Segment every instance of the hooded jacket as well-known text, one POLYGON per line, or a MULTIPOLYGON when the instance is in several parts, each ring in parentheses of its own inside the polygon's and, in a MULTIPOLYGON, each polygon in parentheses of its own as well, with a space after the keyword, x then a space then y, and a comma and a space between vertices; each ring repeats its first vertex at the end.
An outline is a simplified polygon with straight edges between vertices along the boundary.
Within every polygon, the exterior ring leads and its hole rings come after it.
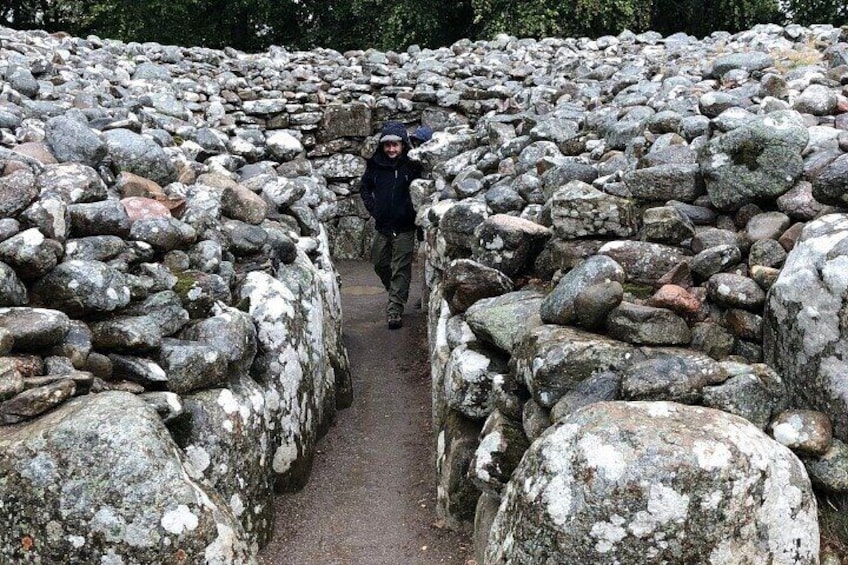
POLYGON ((382 129, 380 139, 387 135, 399 137, 404 145, 404 150, 396 159, 390 159, 385 153, 381 142, 373 156, 367 161, 366 170, 362 178, 360 191, 363 202, 370 215, 375 219, 376 230, 385 235, 411 231, 415 230, 415 211, 412 205, 409 189, 412 180, 420 177, 420 168, 408 160, 407 153, 411 146, 407 132, 403 124, 396 122, 388 122, 382 129))

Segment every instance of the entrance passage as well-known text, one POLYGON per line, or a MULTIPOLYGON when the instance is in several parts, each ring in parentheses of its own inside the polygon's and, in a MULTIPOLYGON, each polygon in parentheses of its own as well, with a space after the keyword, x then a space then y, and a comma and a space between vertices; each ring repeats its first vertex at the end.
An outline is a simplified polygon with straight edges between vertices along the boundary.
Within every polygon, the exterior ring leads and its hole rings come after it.
POLYGON ((473 553, 468 538, 439 526, 435 514, 434 442, 431 421, 430 378, 426 336, 426 313, 420 308, 421 280, 416 268, 402 329, 388 330, 385 317, 386 294, 368 262, 339 261, 336 265, 342 277, 342 298, 345 339, 353 369, 354 406, 338 413, 336 424, 321 441, 308 484, 299 492, 281 495, 277 499, 276 529, 271 543, 260 553, 265 565, 349 565, 465 564, 473 553))

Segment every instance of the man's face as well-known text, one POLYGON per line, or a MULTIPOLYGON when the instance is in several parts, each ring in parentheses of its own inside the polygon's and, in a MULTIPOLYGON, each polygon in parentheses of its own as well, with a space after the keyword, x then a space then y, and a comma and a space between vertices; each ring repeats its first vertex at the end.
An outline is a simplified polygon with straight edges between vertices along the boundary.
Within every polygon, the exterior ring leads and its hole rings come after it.
POLYGON ((402 152, 403 147, 402 142, 398 141, 387 141, 382 144, 383 150, 388 157, 393 159, 399 156, 402 152))

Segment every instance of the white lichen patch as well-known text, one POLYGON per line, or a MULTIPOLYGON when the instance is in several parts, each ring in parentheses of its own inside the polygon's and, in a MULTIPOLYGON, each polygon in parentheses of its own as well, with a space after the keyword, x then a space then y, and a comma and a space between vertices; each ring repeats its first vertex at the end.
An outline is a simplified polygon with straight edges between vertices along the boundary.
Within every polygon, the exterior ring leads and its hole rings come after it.
POLYGON ((545 505, 546 511, 554 525, 564 530, 572 520, 572 506, 573 498, 571 489, 572 483, 570 477, 559 474, 552 476, 543 491, 543 498, 545 505))
POLYGON ((178 508, 165 512, 160 521, 161 526, 168 532, 175 535, 180 535, 185 531, 192 531, 197 528, 199 522, 197 516, 191 511, 187 505, 181 504, 176 507, 178 508))
POLYGON ((615 545, 627 537, 627 532, 622 526, 625 521, 621 516, 613 515, 608 522, 597 522, 593 524, 590 530, 590 535, 594 538, 598 540, 595 546, 595 550, 599 553, 607 553, 615 549, 615 545))
POLYGON ((238 519, 244 512, 245 508, 241 498, 237 492, 230 497, 229 505, 233 512, 238 519))
POLYGON ((114 543, 122 541, 126 527, 126 523, 123 517, 118 514, 112 507, 107 506, 103 506, 95 513, 90 522, 89 526, 92 531, 102 533, 106 541, 114 543))
POLYGON ((578 444, 582 452, 588 466, 601 472, 604 478, 611 481, 615 481, 622 477, 627 468, 627 461, 624 453, 617 447, 608 443, 604 443, 603 439, 593 434, 587 434, 580 439, 578 444))
POLYGON ((724 494, 720 491, 717 490, 709 494, 702 499, 700 505, 701 509, 706 511, 711 510, 716 510, 719 506, 724 498, 724 494))
POLYGON ((784 421, 774 426, 772 431, 774 439, 785 446, 793 446, 802 444, 810 440, 809 435, 805 433, 803 420, 798 415, 794 414, 784 421))
POLYGON ((725 468, 730 462, 732 458, 732 454, 727 446, 722 443, 714 442, 713 443, 700 440, 696 440, 693 445, 693 449, 699 466, 708 471, 725 468))
POLYGON ((24 231, 20 234, 20 238, 24 245, 30 246, 34 247, 39 246, 45 241, 44 235, 36 228, 31 228, 24 231))
POLYGON ((190 462, 196 470, 202 473, 207 470, 211 462, 210 457, 207 451, 202 447, 193 444, 185 447, 185 452, 190 462))
POLYGON ((502 434, 496 431, 493 431, 485 436, 479 445, 475 453, 475 472, 477 477, 484 482, 488 482, 491 478, 489 471, 494 463, 493 453, 502 451, 506 448, 506 443, 502 434))
POLYGON ((74 549, 79 549, 85 546, 86 539, 84 536, 74 535, 69 535, 65 537, 74 549))
POLYGON ((226 414, 230 415, 238 412, 239 408, 238 402, 230 389, 222 389, 217 400, 218 405, 223 409, 226 414))
POLYGON ((666 402, 648 402, 644 403, 648 416, 655 418, 668 418, 677 412, 673 404, 666 402))
POLYGON ((204 556, 206 563, 210 565, 224 565, 237 562, 240 556, 236 555, 236 547, 238 543, 238 538, 235 531, 231 528, 221 523, 216 523, 217 535, 216 539, 209 545, 205 549, 204 556))
POLYGON ((284 443, 276 449, 272 462, 272 467, 275 472, 279 474, 282 474, 288 471, 298 455, 297 445, 284 443))
POLYGON ((664 524, 670 522, 681 522, 685 520, 688 514, 690 498, 688 494, 679 493, 672 488, 661 484, 655 484, 650 487, 648 499, 647 510, 659 523, 664 524))

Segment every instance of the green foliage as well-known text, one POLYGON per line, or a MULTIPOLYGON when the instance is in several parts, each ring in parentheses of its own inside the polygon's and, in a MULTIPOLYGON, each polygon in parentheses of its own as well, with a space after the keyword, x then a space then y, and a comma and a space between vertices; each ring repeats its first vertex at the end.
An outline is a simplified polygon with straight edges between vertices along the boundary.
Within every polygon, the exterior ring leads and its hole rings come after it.
POLYGON ((829 23, 838 26, 848 23, 848 4, 843 0, 788 0, 787 6, 794 22, 805 25, 817 23, 829 23))
POLYGON ((524 2, 516 2, 509 0, 472 0, 474 11, 474 21, 483 37, 502 32, 521 37, 568 36, 595 36, 618 33, 626 28, 637 32, 648 29, 651 19, 652 0, 575 0, 571 2, 552 3, 545 0, 531 0, 524 2))
POLYGON ((759 23, 782 22, 784 18, 780 10, 778 0, 655 0, 651 28, 663 34, 669 34, 681 31, 700 37, 706 36, 715 31, 723 31, 734 32, 750 28, 759 23))
MULTIPOLYGON (((295 0, 5 0, 0 3, 0 19, 18 28, 40 27, 49 31, 63 30, 82 37, 90 34, 129 41, 155 41, 159 43, 216 47, 230 46, 247 51, 260 51, 273 44, 294 48, 330 47, 339 50, 374 48, 400 51, 415 43, 427 48, 448 45, 461 38, 488 39, 501 32, 520 37, 573 36, 595 37, 628 29, 635 32, 653 29, 667 35, 681 30, 701 37, 716 30, 737 31, 765 21, 784 21, 776 0, 515 0, 295 0)), ((848 21, 848 8, 843 0, 784 0, 799 23, 822 21, 838 24, 848 21)))

